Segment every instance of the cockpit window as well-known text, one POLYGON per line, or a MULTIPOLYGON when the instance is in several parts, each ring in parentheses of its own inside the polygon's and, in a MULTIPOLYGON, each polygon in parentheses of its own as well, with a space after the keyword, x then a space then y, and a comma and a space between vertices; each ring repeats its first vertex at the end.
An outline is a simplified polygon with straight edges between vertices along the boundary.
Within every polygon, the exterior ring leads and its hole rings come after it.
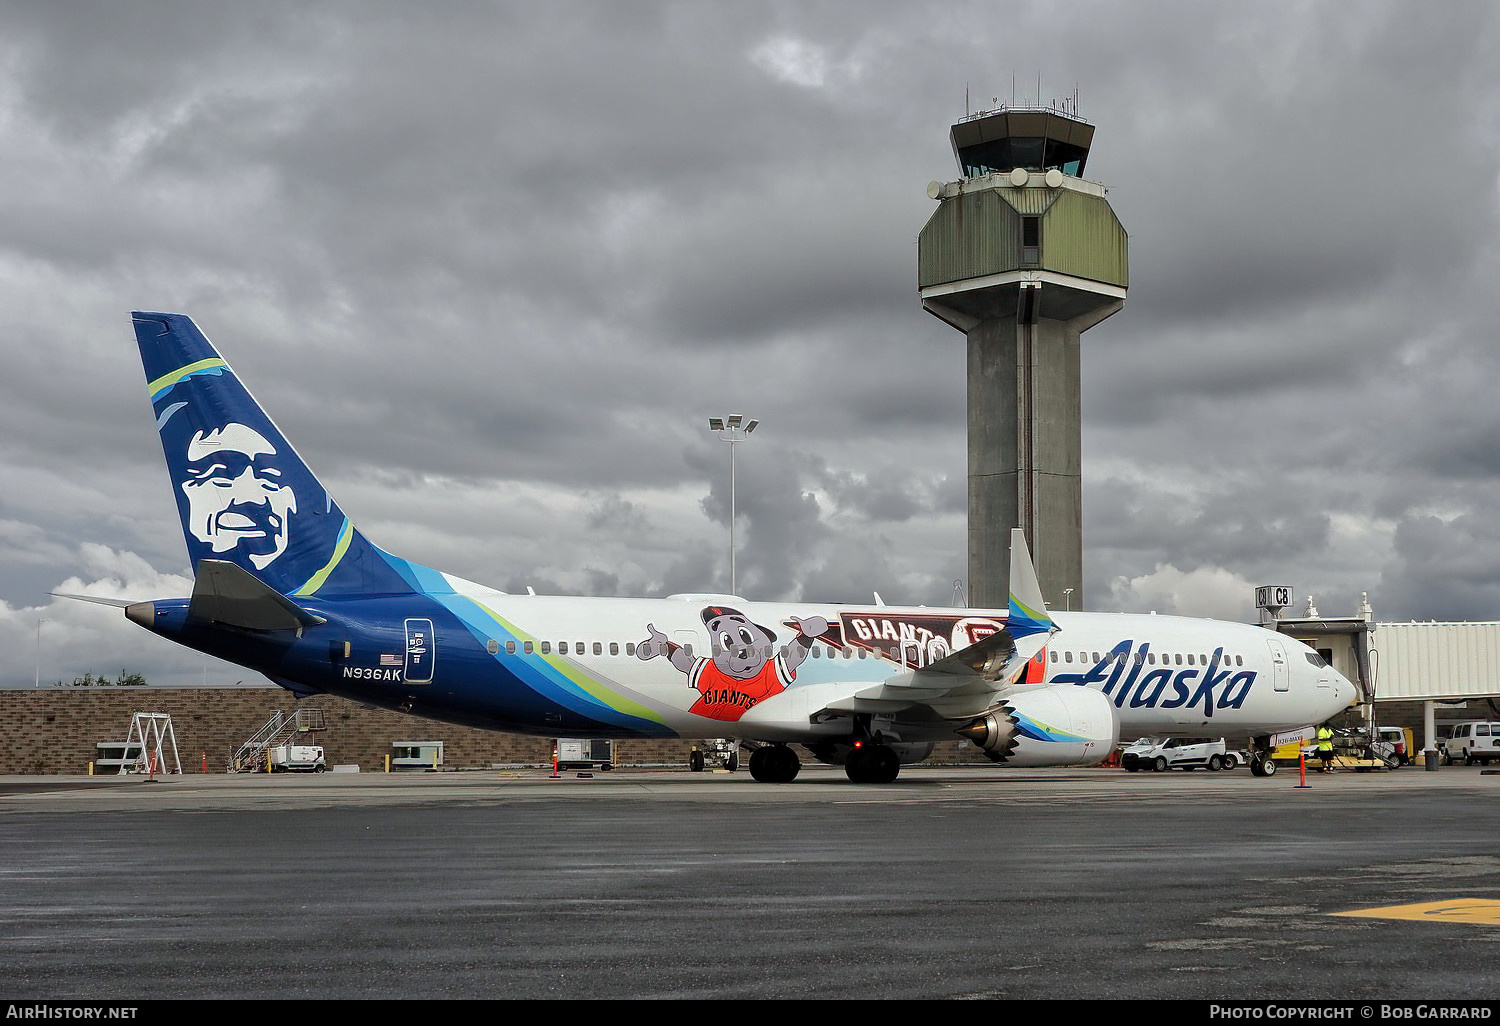
POLYGON ((1321 668, 1327 665, 1323 658, 1318 654, 1314 652, 1305 652, 1305 657, 1310 664, 1315 667, 1321 668))

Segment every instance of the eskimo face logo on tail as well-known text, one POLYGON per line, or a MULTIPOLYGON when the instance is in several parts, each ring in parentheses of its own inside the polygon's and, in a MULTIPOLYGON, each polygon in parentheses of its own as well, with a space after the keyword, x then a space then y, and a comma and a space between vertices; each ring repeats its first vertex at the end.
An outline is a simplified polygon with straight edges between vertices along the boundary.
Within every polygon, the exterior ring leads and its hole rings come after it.
POLYGON ((297 511, 296 493, 283 479, 275 446, 253 429, 241 423, 230 423, 217 430, 194 433, 186 448, 186 478, 180 486, 188 502, 187 531, 199 541, 208 544, 215 554, 241 550, 258 571, 267 567, 288 548, 289 517, 297 511))

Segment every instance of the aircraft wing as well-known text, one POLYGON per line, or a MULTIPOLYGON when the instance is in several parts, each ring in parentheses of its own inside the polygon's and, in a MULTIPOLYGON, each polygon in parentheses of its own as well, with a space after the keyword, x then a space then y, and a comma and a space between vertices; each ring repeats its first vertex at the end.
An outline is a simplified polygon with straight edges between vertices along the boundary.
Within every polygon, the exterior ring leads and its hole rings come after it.
POLYGON ((925 667, 898 673, 880 683, 826 703, 825 713, 896 714, 914 707, 926 707, 942 718, 971 715, 991 705, 998 692, 1014 683, 1030 660, 1040 653, 1058 628, 1047 613, 1022 531, 1012 530, 1009 607, 1005 629, 925 667))

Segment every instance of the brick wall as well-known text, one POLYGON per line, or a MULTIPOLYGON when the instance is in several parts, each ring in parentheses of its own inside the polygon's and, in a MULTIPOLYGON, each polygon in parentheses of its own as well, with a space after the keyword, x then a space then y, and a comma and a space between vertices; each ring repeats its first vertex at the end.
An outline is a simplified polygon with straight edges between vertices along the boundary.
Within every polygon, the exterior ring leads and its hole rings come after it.
MULTIPOLYGON (((278 688, 203 689, 199 688, 54 688, 0 692, 0 774, 79 774, 97 757, 96 742, 126 740, 134 712, 169 713, 184 773, 200 773, 206 753, 209 773, 223 773, 234 750, 268 721, 275 710, 322 709, 326 727, 313 743, 324 745, 327 764, 358 764, 364 772, 380 771, 393 740, 444 740, 445 764, 448 769, 487 768, 496 765, 551 766, 552 739, 477 730, 364 707, 334 696, 316 696, 299 701, 278 688)), ((615 759, 620 766, 686 766, 691 743, 684 741, 616 741, 615 759)), ((938 745, 928 763, 985 762, 973 747, 947 743, 938 745)), ((804 763, 815 762, 802 751, 804 763)))

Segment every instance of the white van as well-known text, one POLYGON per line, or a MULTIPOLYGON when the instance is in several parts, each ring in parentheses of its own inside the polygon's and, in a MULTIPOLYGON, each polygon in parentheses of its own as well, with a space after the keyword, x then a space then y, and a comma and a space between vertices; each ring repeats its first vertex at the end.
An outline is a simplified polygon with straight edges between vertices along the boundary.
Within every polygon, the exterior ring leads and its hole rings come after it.
POLYGON ((1492 759, 1500 762, 1500 721, 1467 721, 1454 724, 1451 735, 1445 741, 1445 755, 1448 762, 1462 761, 1466 766, 1478 762, 1487 766, 1492 759))

